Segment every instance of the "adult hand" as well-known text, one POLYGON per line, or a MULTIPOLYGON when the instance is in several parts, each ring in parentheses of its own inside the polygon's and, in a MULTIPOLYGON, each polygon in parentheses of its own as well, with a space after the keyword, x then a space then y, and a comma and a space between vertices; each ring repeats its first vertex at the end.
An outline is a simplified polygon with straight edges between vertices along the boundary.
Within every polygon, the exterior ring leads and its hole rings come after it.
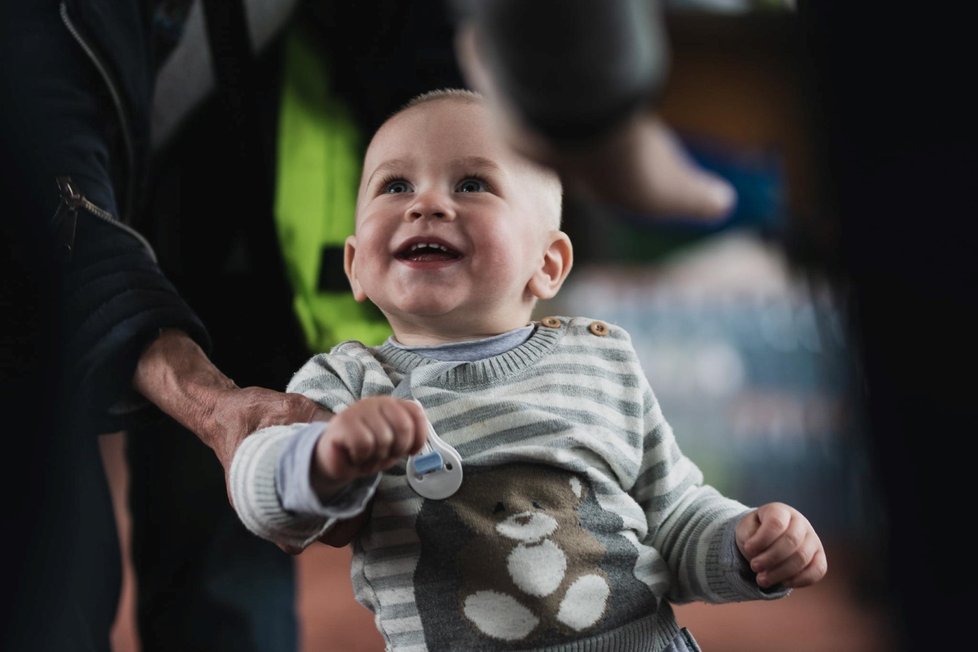
POLYGON ((267 426, 300 422, 328 421, 333 414, 301 394, 285 393, 259 387, 240 388, 215 367, 200 347, 181 330, 165 330, 145 350, 139 360, 133 380, 134 388, 164 412, 195 434, 212 449, 225 470, 226 479, 234 453, 244 438, 254 431, 267 426))
POLYGON ((480 48, 478 26, 464 23, 457 32, 456 49, 459 64, 469 86, 485 96, 494 118, 494 124, 502 140, 527 159, 552 168, 561 178, 568 193, 613 205, 651 217, 683 217, 708 223, 721 220, 730 214, 736 202, 736 192, 729 182, 695 164, 670 128, 663 123, 651 108, 641 109, 621 121, 616 127, 600 136, 572 146, 553 143, 526 125, 499 86, 480 48))
POLYGON ((224 468, 228 471, 235 452, 244 438, 259 429, 274 425, 297 423, 306 423, 329 420, 333 414, 301 394, 280 392, 260 387, 233 388, 213 391, 210 399, 212 406, 195 428, 191 428, 215 453, 224 468))

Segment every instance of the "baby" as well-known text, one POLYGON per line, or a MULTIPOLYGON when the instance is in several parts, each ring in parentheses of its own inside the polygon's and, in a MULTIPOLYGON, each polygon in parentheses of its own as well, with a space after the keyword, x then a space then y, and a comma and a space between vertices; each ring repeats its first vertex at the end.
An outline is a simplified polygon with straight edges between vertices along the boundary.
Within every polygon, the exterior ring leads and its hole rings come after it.
POLYGON ((387 317, 394 335, 378 348, 350 340, 312 358, 294 376, 287 391, 303 393, 336 414, 331 421, 266 428, 245 439, 233 459, 230 484, 234 505, 246 527, 261 537, 301 550, 321 537, 337 545, 347 539, 333 534, 356 522, 352 576, 357 599, 373 612, 389 650, 699 650, 691 635, 676 622, 669 603, 697 600, 715 603, 780 597, 823 578, 827 565, 822 543, 806 518, 790 506, 775 502, 751 509, 706 485, 698 468, 683 455, 642 370, 626 331, 590 318, 554 316, 531 322, 536 302, 555 297, 572 267, 572 245, 560 228, 561 184, 553 174, 516 156, 497 139, 482 97, 468 91, 444 90, 420 95, 382 125, 367 148, 358 197, 355 234, 345 242, 345 268, 356 299, 373 301, 387 317))

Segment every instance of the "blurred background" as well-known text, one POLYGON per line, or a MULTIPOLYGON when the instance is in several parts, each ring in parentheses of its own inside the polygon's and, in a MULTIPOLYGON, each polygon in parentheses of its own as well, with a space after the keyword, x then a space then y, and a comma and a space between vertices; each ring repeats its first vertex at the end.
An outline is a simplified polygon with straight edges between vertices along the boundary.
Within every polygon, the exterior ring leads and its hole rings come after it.
MULTIPOLYGON (((726 494, 752 505, 780 499, 807 514, 826 544, 830 569, 825 581, 776 603, 679 606, 678 616, 708 652, 873 652, 894 649, 894 629, 882 555, 887 525, 861 394, 864 379, 849 327, 853 300, 830 263, 840 255, 838 221, 827 198, 822 107, 804 34, 793 2, 734 0, 665 2, 672 66, 659 109, 697 162, 733 183, 739 202, 730 218, 709 227, 667 217, 657 221, 567 197, 565 225, 575 243, 576 266, 559 298, 540 306, 540 314, 586 315, 628 328, 653 387, 685 453, 701 466, 709 482, 726 494)), ((379 652, 383 647, 369 614, 353 601, 348 572, 349 550, 314 546, 296 559, 299 576, 298 604, 304 652, 379 652)), ((103 435, 103 450, 125 545, 127 533, 125 434, 103 435)), ((117 652, 138 651, 132 612, 131 567, 112 640, 117 652)), ((412 20, 420 24, 437 3, 414 3, 412 20)), ((427 49, 418 53, 417 70, 440 57, 427 49)), ((435 23, 427 32, 446 35, 444 23, 435 23)))

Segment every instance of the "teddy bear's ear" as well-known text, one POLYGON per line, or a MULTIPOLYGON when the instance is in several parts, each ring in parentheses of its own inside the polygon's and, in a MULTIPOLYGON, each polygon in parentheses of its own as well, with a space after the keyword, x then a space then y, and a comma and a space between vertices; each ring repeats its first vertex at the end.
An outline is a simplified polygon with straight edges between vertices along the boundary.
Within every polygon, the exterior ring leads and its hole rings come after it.
POLYGON ((583 489, 582 485, 579 479, 575 476, 571 476, 569 479, 570 486, 576 497, 580 499, 582 497, 583 489))

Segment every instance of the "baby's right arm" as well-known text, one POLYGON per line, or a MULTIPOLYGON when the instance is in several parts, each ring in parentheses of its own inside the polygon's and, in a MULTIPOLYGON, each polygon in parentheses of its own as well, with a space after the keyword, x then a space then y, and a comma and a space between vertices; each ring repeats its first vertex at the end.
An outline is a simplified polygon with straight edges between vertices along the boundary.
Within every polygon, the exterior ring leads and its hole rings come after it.
MULTIPOLYGON (((404 456, 418 453, 426 439, 427 422, 420 405, 414 402, 383 396, 359 400, 332 419, 328 427, 319 436, 312 454, 309 478, 309 486, 320 502, 325 504, 353 480, 374 475, 389 468, 404 456)), ((361 529, 369 514, 369 508, 351 518, 338 521, 319 538, 320 542, 336 547, 342 547, 349 543, 361 529)))
POLYGON ((385 396, 376 396, 353 401, 344 409, 338 410, 329 422, 270 427, 247 436, 233 458, 230 473, 233 504, 241 520, 250 531, 294 553, 302 550, 316 539, 333 546, 345 545, 359 529, 381 471, 388 469, 404 457, 418 452, 426 441, 428 422, 419 403, 385 396))
POLYGON ((426 441, 427 421, 421 406, 413 401, 384 396, 376 396, 357 401, 334 416, 316 444, 310 471, 310 482, 318 498, 324 503, 355 479, 376 474, 389 468, 405 456, 417 453, 426 441))

